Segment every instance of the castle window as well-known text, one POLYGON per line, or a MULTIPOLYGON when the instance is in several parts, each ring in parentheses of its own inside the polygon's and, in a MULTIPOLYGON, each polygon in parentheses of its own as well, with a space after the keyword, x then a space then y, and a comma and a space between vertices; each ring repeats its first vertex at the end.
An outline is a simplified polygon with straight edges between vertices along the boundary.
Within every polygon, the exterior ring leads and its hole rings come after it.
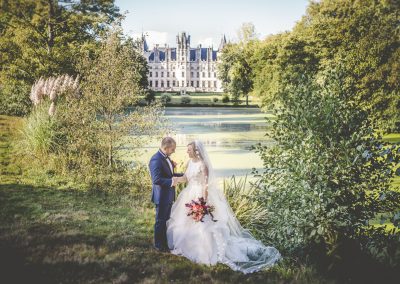
POLYGON ((175 72, 173 72, 173 77, 175 77, 175 72))
POLYGON ((193 71, 192 73, 191 71, 191 77, 195 76, 194 75, 193 71))
POLYGON ((197 85, 198 88, 199 86, 199 82, 198 80, 196 85, 197 85))
POLYGON ((173 82, 173 87, 175 87, 175 80, 171 81, 173 82))
POLYGON ((216 72, 214 72, 214 77, 217 77, 216 72))
POLYGON ((161 87, 164 87, 164 81, 161 81, 161 87))
POLYGON ((158 86, 158 81, 156 79, 155 84, 156 89, 158 86))
POLYGON ((197 77, 201 76, 199 74, 201 73, 197 72, 197 77))
POLYGON ((170 72, 167 72, 167 77, 171 76, 170 75, 170 72))
POLYGON ((194 87, 194 81, 191 81, 191 87, 194 87))
POLYGON ((218 87, 217 86, 217 81, 214 81, 214 88, 218 87))
POLYGON ((150 79, 149 84, 151 88, 153 84, 151 83, 153 83, 150 79))
POLYGON ((202 81, 202 86, 204 89, 205 85, 205 81, 202 81))
POLYGON ((179 86, 179 81, 176 81, 177 85, 178 88, 179 86))
POLYGON ((164 72, 161 72, 161 77, 165 76, 164 75, 164 72))
POLYGON ((212 87, 211 86, 211 81, 208 81, 208 88, 212 87))
POLYGON ((209 71, 208 73, 208 77, 210 78, 211 77, 211 73, 209 71))
POLYGON ((167 84, 168 89, 170 86, 170 81, 168 79, 167 84))
POLYGON ((183 81, 182 80, 182 85, 180 86, 184 87, 185 86, 185 82, 183 81))
POLYGON ((152 77, 152 72, 150 72, 150 77, 152 77))
POLYGON ((186 84, 187 87, 189 87, 189 81, 187 81, 186 84))
POLYGON ((202 76, 205 77, 205 72, 202 72, 202 76))
POLYGON ((158 72, 155 72, 155 77, 158 77, 158 72))
POLYGON ((182 73, 182 77, 185 77, 185 73, 183 71, 182 73))

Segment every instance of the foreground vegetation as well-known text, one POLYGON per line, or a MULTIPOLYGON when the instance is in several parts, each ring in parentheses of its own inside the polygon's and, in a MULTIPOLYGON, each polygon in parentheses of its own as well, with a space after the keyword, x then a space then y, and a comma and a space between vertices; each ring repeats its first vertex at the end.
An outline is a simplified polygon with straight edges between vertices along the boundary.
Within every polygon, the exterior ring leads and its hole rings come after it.
POLYGON ((257 283, 261 281, 271 283, 291 282, 314 283, 324 283, 328 281, 317 274, 311 266, 304 266, 292 259, 287 259, 279 265, 270 270, 246 276, 240 273, 231 271, 228 267, 221 265, 210 267, 194 264, 183 258, 168 254, 161 254, 152 249, 152 245, 154 210, 149 203, 149 191, 142 192, 143 200, 133 195, 120 195, 111 193, 91 192, 79 190, 79 185, 69 181, 60 179, 47 173, 33 172, 29 167, 31 162, 23 159, 18 161, 14 158, 15 150, 12 146, 22 125, 20 118, 0 116, 0 161, 2 165, 0 179, 0 217, 2 221, 0 228, 0 263, 1 279, 9 283, 29 282, 52 283, 68 283, 87 282, 96 283, 169 282, 186 283, 189 278, 193 283, 200 282, 229 283, 238 282, 257 283))
MULTIPOLYGON (((79 185, 47 173, 36 172, 29 169, 30 161, 15 158, 15 141, 22 126, 20 118, 0 116, 0 160, 2 165, 0 179, 0 217, 2 222, 0 226, 0 268, 2 279, 8 282, 20 282, 33 281, 43 283, 66 283, 89 282, 96 283, 169 282, 186 283, 189 278, 194 283, 210 282, 215 283, 323 283, 371 281, 384 279, 387 284, 396 275, 394 270, 383 267, 380 263, 365 261, 355 263, 350 259, 347 268, 338 273, 329 272, 315 264, 287 255, 279 265, 269 270, 249 275, 234 272, 222 265, 211 267, 194 264, 183 258, 168 254, 160 254, 152 249, 154 209, 149 203, 149 189, 141 193, 142 199, 135 195, 125 195, 79 190, 79 185)), ((251 217, 255 214, 264 214, 252 206, 252 197, 240 195, 242 185, 238 182, 233 182, 227 195, 233 205, 241 203, 241 223, 250 223, 256 229, 262 227, 263 223, 251 217)), ((253 187, 251 194, 255 194, 253 187)))

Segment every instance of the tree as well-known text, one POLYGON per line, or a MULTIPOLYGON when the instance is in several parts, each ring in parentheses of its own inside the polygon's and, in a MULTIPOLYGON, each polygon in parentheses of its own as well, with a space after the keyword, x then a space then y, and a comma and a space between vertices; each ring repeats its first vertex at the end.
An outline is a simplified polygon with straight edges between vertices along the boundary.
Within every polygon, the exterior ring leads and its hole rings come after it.
POLYGON ((48 77, 63 74, 77 75, 76 60, 87 53, 94 54, 98 44, 99 37, 112 23, 121 17, 116 7, 111 0, 82 1, 67 1, 45 0, 34 1, 22 0, 2 1, 0 11, 0 88, 1 104, 0 108, 3 113, 24 114, 28 109, 29 101, 28 90, 33 83, 41 77, 48 77), (18 106, 14 110, 8 106, 18 106))
POLYGON ((250 22, 245 22, 247 23, 243 23, 240 28, 237 32, 238 40, 239 38, 239 43, 246 44, 250 42, 250 41, 257 40, 258 37, 256 31, 254 24, 250 22))
POLYGON ((360 106, 367 111, 375 128, 382 129, 389 132, 400 130, 400 115, 399 70, 400 42, 398 38, 398 12, 400 8, 398 1, 355 1, 325 0, 327 1, 311 2, 306 15, 299 21, 291 32, 269 37, 259 45, 260 49, 255 51, 250 65, 255 71, 253 75, 254 86, 252 94, 259 95, 266 104, 271 103, 275 96, 287 81, 293 83, 304 75, 318 77, 341 64, 343 73, 343 82, 354 100, 360 106))
POLYGON ((134 43, 130 38, 126 41, 120 40, 123 38, 120 30, 117 29, 112 31, 102 43, 98 55, 94 60, 88 57, 82 62, 82 74, 83 78, 82 87, 82 91, 85 102, 87 102, 86 108, 96 116, 95 122, 98 129, 97 135, 107 148, 107 164, 110 169, 115 168, 117 161, 117 157, 121 156, 121 150, 128 142, 136 147, 140 145, 141 139, 145 139, 144 134, 151 135, 159 135, 160 109, 155 105, 147 106, 144 110, 136 107, 136 110, 126 113, 128 107, 137 105, 140 97, 147 85, 147 81, 146 77, 147 71, 147 63, 135 47, 134 43), (129 137, 133 139, 122 139, 129 137))
POLYGON ((221 79, 224 90, 232 94, 232 99, 237 102, 242 95, 246 98, 246 105, 248 105, 248 97, 253 88, 253 77, 251 62, 251 57, 255 47, 258 43, 254 25, 251 23, 244 23, 238 31, 239 43, 235 44, 229 43, 223 49, 218 68, 219 79, 221 79))

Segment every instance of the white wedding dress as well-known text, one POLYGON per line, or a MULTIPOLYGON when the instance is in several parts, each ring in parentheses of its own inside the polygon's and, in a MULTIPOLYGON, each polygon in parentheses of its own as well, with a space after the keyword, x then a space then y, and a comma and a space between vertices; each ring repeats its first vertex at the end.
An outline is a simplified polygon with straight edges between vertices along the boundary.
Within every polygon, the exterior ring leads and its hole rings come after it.
POLYGON ((209 161, 201 142, 196 141, 198 148, 203 149, 202 155, 207 157, 205 160, 201 160, 197 162, 189 161, 185 174, 188 181, 187 187, 182 190, 172 207, 170 219, 167 222, 167 235, 168 243, 171 253, 184 256, 194 262, 209 265, 214 265, 218 263, 222 263, 228 265, 231 269, 247 273, 251 273, 266 267, 269 267, 276 263, 281 257, 280 253, 273 247, 265 246, 259 241, 253 238, 249 232, 241 227, 220 188, 206 176, 207 168, 212 171, 209 161), (187 216, 187 209, 185 205, 193 200, 204 196, 203 191, 206 183, 208 183, 208 198, 207 203, 215 207, 214 218, 218 222, 213 222, 208 214, 204 218, 204 222, 195 222, 191 216, 187 216))

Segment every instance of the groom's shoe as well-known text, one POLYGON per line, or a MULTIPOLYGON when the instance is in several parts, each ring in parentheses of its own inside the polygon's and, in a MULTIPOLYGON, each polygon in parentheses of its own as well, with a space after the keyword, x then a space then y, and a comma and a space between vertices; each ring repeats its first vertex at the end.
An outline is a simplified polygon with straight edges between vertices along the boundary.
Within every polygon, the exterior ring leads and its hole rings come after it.
POLYGON ((168 252, 169 253, 170 252, 169 248, 163 247, 160 248, 160 247, 153 246, 153 248, 159 252, 167 253, 168 252))

